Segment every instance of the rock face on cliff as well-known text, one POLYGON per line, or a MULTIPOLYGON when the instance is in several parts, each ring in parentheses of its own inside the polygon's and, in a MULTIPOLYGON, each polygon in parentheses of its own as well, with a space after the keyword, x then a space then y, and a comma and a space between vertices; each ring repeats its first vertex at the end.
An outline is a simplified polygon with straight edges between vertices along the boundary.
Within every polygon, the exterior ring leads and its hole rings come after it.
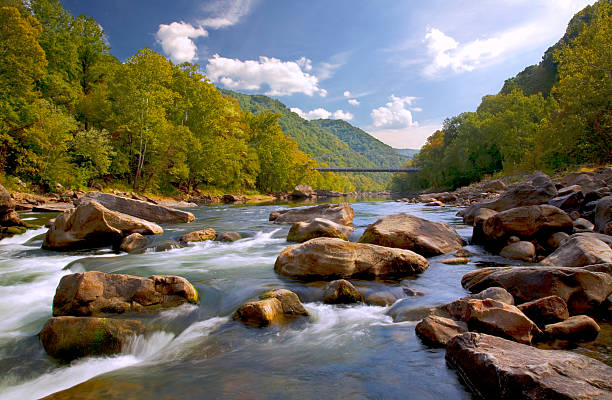
POLYGON ((122 197, 107 193, 95 192, 89 192, 75 202, 76 206, 86 203, 93 200, 99 203, 108 209, 156 223, 166 224, 190 222, 194 220, 194 215, 188 212, 178 210, 144 201, 122 197))
POLYGON ((275 271, 280 274, 309 280, 320 279, 326 280, 355 277, 363 278, 404 276, 423 272, 429 265, 428 261, 420 255, 408 250, 397 249, 367 244, 349 242, 335 238, 316 238, 302 244, 291 246, 282 251, 275 263, 275 271))
POLYGON ((109 274, 93 271, 82 273, 78 273, 64 276, 59 282, 53 302, 53 316, 93 316, 110 313, 122 313, 130 311, 142 311, 152 307, 164 307, 175 306, 186 302, 197 303, 198 299, 198 294, 194 287, 184 278, 173 276, 153 276, 148 278, 119 274, 109 274))
POLYGON ((94 248, 119 243, 122 238, 133 233, 138 233, 146 235, 163 233, 163 229, 154 223, 122 213, 110 210, 98 203, 91 200, 67 211, 57 217, 47 233, 43 243, 43 248, 55 250, 67 250, 77 248, 94 248))
POLYGON ((425 256, 429 256, 447 253, 461 248, 464 242, 454 229, 446 223, 438 222, 431 222, 409 214, 402 213, 383 217, 368 227, 362 236, 359 240, 360 243, 366 243, 389 247, 405 249, 414 251, 425 256))
POLYGON ((325 204, 312 207, 303 208, 289 209, 272 212, 269 217, 269 220, 277 224, 293 224, 299 222, 309 222, 317 218, 321 218, 326 219, 341 225, 352 225, 354 215, 354 211, 348 203, 343 203, 339 204, 325 204))
POLYGON ((470 389, 479 397, 485 399, 513 400, 518 399, 540 400, 557 399, 612 399, 612 368, 589 357, 566 351, 550 350, 542 350, 493 336, 469 332, 455 336, 449 341, 446 350, 446 360, 454 367, 470 389))

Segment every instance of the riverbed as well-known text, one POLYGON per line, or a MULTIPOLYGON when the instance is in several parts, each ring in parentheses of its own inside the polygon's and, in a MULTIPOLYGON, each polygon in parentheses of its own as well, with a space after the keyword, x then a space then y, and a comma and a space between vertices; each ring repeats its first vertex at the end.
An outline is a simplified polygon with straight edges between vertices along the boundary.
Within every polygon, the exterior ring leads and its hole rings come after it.
MULTIPOLYGON (((43 228, 0 241, 0 399, 33 399, 48 396, 58 399, 222 399, 470 399, 471 395, 445 363, 443 349, 429 349, 415 335, 416 321, 395 322, 387 313, 390 306, 363 305, 326 305, 314 300, 312 292, 320 283, 305 283, 279 276, 272 270, 276 257, 289 244, 285 239, 290 226, 268 222, 269 212, 296 205, 277 204, 271 205, 210 206, 187 209, 197 217, 193 223, 163 226, 165 233, 154 239, 160 243, 180 237, 183 233, 213 227, 217 232, 238 231, 244 238, 234 243, 205 242, 161 252, 148 251, 142 254, 113 253, 110 249, 63 253, 41 250, 43 228), (188 305, 139 315, 155 332, 138 337, 117 356, 79 359, 68 365, 57 364, 47 356, 36 335, 50 316, 55 288, 63 275, 87 270, 138 275, 177 275, 187 278, 199 290, 200 305, 188 305), (273 288, 287 288, 297 292, 312 318, 262 329, 248 327, 232 320, 231 316, 238 306, 273 288)), ((460 285, 462 275, 478 267, 478 262, 494 259, 476 246, 466 246, 478 255, 465 265, 447 265, 438 261, 446 256, 430 258, 430 268, 420 275, 396 281, 354 281, 357 285, 370 291, 397 293, 409 288, 423 294, 402 299, 417 308, 446 303, 468 294, 460 285)), ((355 211, 353 240, 357 240, 366 227, 381 216, 405 212, 433 221, 442 221, 451 225, 467 240, 472 228, 464 225, 453 207, 435 208, 386 200, 373 200, 351 203, 355 211)), ((25 213, 21 216, 29 222, 39 224, 51 218, 53 214, 25 213)))

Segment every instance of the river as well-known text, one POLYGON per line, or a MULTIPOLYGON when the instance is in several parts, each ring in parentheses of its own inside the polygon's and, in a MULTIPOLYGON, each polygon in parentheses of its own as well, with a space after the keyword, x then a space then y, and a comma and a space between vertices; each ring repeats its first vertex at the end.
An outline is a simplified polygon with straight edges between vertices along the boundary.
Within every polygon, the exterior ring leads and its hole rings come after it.
MULTIPOLYGON (((234 243, 206 242, 183 248, 139 254, 116 254, 108 250, 59 253, 40 249, 44 228, 0 241, 0 399, 34 399, 57 393, 50 398, 64 399, 222 399, 471 399, 470 394, 444 360, 444 350, 426 348, 415 335, 416 321, 395 322, 386 314, 390 307, 369 305, 333 306, 313 301, 311 294, 317 283, 306 284, 279 276, 272 271, 276 256, 289 244, 285 239, 290 226, 275 225, 268 221, 269 212, 290 206, 280 205, 209 206, 189 209, 196 217, 195 223, 164 226, 164 234, 154 239, 159 242, 175 239, 186 232, 213 227, 217 232, 238 231, 244 238, 234 243), (191 281, 200 293, 201 303, 147 313, 143 316, 156 332, 136 339, 117 356, 80 359, 68 365, 55 364, 44 351, 36 335, 51 315, 53 294, 60 279, 65 274, 86 270, 131 274, 146 277, 155 274, 179 275, 191 281), (238 306, 270 288, 288 288, 299 294, 312 318, 285 325, 261 329, 246 327, 230 318, 238 306)), ((463 274, 477 267, 472 261, 466 265, 447 265, 439 262, 440 257, 429 258, 430 266, 422 275, 398 281, 354 282, 370 291, 384 290, 396 293, 406 287, 425 294, 405 299, 418 307, 432 306, 454 300, 466 294, 459 282, 463 274)), ((357 239, 369 224, 382 216, 400 212, 407 212, 429 220, 449 222, 467 240, 472 230, 455 216, 457 209, 449 207, 439 208, 382 200, 353 202, 355 212, 353 240, 357 239)), ((39 224, 50 218, 51 214, 23 213, 23 219, 39 224)), ((482 252, 479 248, 467 246, 471 251, 482 252)))

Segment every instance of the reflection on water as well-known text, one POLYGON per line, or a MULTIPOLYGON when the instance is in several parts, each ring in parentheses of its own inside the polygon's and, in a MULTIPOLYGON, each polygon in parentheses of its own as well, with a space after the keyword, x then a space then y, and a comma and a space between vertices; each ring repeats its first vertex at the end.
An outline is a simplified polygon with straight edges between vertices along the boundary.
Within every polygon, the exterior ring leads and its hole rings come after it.
MULTIPOLYGON (((272 269, 276 257, 288 244, 285 240, 289 227, 268 222, 268 214, 287 205, 245 206, 220 205, 190 209, 196 216, 195 223, 164 226, 165 234, 151 239, 157 242, 175 240, 185 232, 212 227, 218 232, 238 231, 244 238, 234 243, 206 242, 164 252, 147 252, 140 254, 117 254, 104 250, 95 252, 55 253, 40 249, 42 229, 0 241, 0 355, 0 399, 38 398, 57 392, 52 398, 118 398, 122 399, 227 398, 295 399, 350 398, 466 399, 471 397, 444 363, 444 350, 426 349, 414 335, 414 322, 394 323, 387 313, 389 306, 329 306, 315 301, 319 283, 303 283, 276 275, 272 269), (138 275, 169 274, 182 276, 193 282, 201 296, 201 303, 135 316, 146 320, 153 332, 133 339, 118 356, 81 359, 67 365, 58 365, 47 357, 36 335, 51 314, 51 305, 56 286, 63 275, 88 270, 138 275), (299 293, 311 315, 309 320, 297 320, 285 326, 260 329, 246 327, 232 320, 231 315, 238 306, 268 289, 286 287, 299 293)), ((427 307, 452 300, 465 294, 460 285, 461 275, 475 268, 473 263, 465 265, 447 265, 437 262, 438 257, 431 259, 431 267, 421 275, 400 281, 355 282, 366 291, 387 291, 397 297, 404 297, 416 307, 427 307), (402 288, 410 288, 425 295, 408 297, 402 288)), ((434 209, 390 201, 353 202, 356 213, 352 240, 356 240, 368 225, 381 216, 407 211, 426 219, 451 223, 466 239, 472 231, 455 216, 457 210, 452 208, 434 209)), ((42 222, 51 215, 30 213, 25 216, 42 222)), ((483 251, 469 246, 474 253, 483 251)))

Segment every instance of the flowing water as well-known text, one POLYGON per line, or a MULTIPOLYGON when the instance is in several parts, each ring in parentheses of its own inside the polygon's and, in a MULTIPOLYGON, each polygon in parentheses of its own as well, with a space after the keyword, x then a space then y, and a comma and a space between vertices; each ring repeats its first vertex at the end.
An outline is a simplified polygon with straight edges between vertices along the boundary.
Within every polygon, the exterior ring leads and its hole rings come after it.
MULTIPOLYGON (((108 250, 62 253, 41 250, 43 228, 0 241, 0 399, 36 399, 56 393, 50 398, 67 399, 197 399, 201 398, 254 399, 470 399, 470 395, 445 363, 443 349, 430 349, 422 345, 414 331, 415 322, 394 322, 387 314, 390 306, 356 305, 346 306, 326 305, 316 301, 314 294, 321 283, 302 283, 276 275, 273 270, 275 258, 288 244, 285 240, 289 227, 268 223, 268 214, 288 205, 228 206, 223 205, 189 209, 196 217, 195 223, 164 226, 165 233, 155 241, 175 240, 185 232, 211 227, 218 232, 238 231, 244 238, 234 243, 206 242, 162 252, 147 251, 141 254, 116 254, 108 250), (56 286, 63 275, 88 270, 129 274, 147 277, 154 274, 181 275, 193 283, 202 297, 199 305, 187 305, 140 315, 155 332, 136 338, 117 356, 80 359, 66 365, 57 364, 47 356, 36 335, 50 316, 56 286), (246 327, 230 318, 239 305, 272 288, 287 288, 299 294, 311 316, 286 325, 261 329, 246 327)), ((425 294, 404 299, 416 308, 442 304, 467 294, 460 284, 461 275, 477 267, 474 263, 463 265, 444 265, 436 257, 430 259, 430 267, 423 274, 398 281, 354 282, 366 292, 404 293, 402 288, 410 288, 425 294)), ((461 224, 454 208, 431 208, 385 200, 352 203, 356 213, 351 240, 356 240, 368 225, 383 215, 406 212, 434 221, 444 221, 454 226, 463 237, 469 238, 472 229, 461 224)), ((22 216, 34 223, 41 223, 53 215, 27 213, 22 216)), ((473 252, 483 250, 468 246, 473 252)))

